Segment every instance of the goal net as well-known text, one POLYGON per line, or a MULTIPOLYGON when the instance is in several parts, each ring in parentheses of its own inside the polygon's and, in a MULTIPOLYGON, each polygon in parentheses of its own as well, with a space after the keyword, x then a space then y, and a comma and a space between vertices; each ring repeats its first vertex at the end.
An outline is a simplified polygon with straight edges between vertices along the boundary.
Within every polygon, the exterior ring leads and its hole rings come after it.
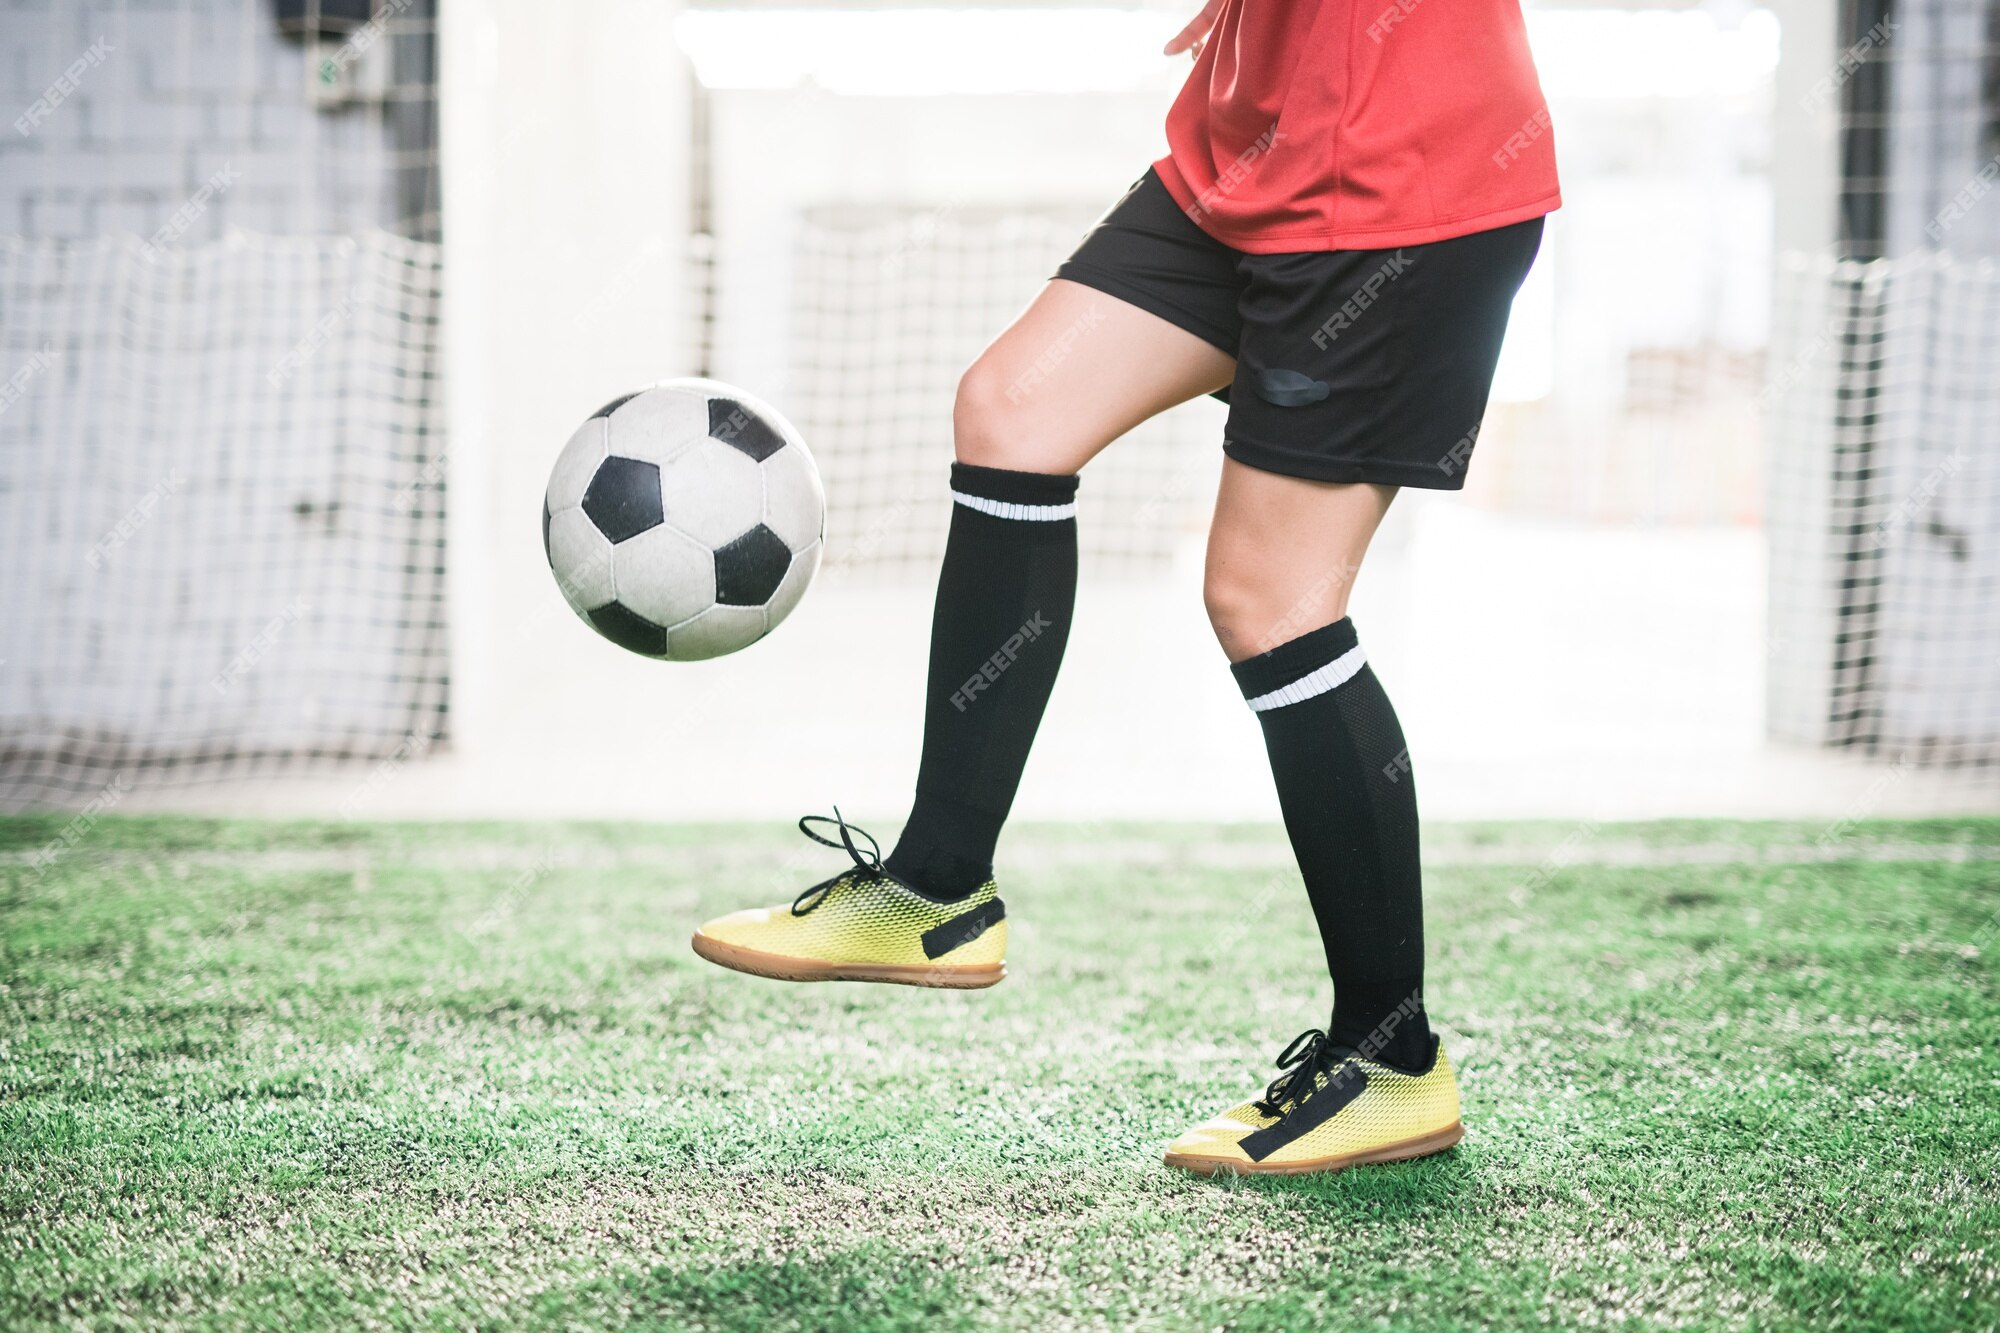
MULTIPOLYGON (((833 569, 929 570, 941 554, 950 508, 938 502, 951 453, 950 425, 956 380, 985 344, 1021 310, 1092 222, 1089 212, 1050 210, 809 210, 800 222, 794 268, 791 406, 828 479, 828 557, 833 569)), ((1139 426, 1093 464, 1079 492, 1081 557, 1103 569, 1155 567, 1204 525, 1219 467, 1220 403, 1197 401, 1139 426)), ((1087 316, 1052 339, 1036 367, 1051 368, 1092 332, 1087 316)), ((1020 389, 1032 392, 1032 367, 1020 389)))
POLYGON ((2000 267, 1934 252, 1866 262, 1795 258, 1783 268, 1767 398, 1770 480, 1770 662, 1768 709, 1775 735, 1856 750, 1900 764, 1985 769, 2000 767, 2000 436, 2000 267))
POLYGON ((241 236, 190 249, 150 249, 135 240, 0 245, 1 343, 14 370, 1 411, 0 618, 9 628, 0 679, 0 800, 10 805, 163 781, 264 772, 327 759, 377 757, 429 746, 445 729, 444 496, 438 386, 440 257, 437 245, 376 233, 355 238, 279 240, 241 236))

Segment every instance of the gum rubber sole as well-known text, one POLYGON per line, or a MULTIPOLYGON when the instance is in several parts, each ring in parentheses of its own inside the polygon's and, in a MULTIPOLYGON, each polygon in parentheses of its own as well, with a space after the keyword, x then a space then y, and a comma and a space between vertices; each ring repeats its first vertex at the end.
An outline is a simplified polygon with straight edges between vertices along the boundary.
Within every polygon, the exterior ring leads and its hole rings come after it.
POLYGON ((1005 962, 972 966, 955 965, 838 963, 779 955, 726 943, 696 931, 691 940, 693 952, 712 963, 739 972, 776 979, 801 982, 832 981, 856 981, 951 989, 978 989, 993 986, 1006 977, 1005 962))
POLYGON ((1440 1152, 1458 1143, 1463 1135, 1462 1122, 1455 1121, 1449 1127, 1433 1133, 1351 1154, 1280 1163, 1260 1162, 1168 1152, 1164 1155, 1166 1165, 1201 1175, 1295 1175, 1337 1171, 1356 1165, 1411 1160, 1440 1152))

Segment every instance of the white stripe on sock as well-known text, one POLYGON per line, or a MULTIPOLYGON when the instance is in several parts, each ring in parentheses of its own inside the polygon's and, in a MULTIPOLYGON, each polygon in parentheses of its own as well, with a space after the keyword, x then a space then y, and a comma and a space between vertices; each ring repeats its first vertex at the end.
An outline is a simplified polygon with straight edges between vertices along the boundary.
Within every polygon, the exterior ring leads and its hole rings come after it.
POLYGON ((1074 501, 1057 505, 1029 505, 996 500, 953 490, 952 495, 955 502, 998 518, 1033 521, 1057 521, 1076 517, 1076 505, 1074 501))
POLYGON ((1357 645, 1331 662, 1281 688, 1248 700, 1249 707, 1254 711, 1261 712, 1304 701, 1329 691, 1353 678, 1366 663, 1362 648, 1357 645))

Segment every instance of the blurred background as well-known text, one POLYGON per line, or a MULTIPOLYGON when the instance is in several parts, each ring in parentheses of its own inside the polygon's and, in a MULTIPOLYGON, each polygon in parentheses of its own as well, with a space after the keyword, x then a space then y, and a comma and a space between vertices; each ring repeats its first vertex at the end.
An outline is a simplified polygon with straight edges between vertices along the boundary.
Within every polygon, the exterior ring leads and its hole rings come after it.
MULTIPOLYGON (((948 516, 949 405, 957 373, 1026 302, 1087 226, 1164 149, 1160 121, 1188 65, 1157 53, 1197 5, 968 7, 657 0, 12 0, 0 22, 0 504, 0 804, 12 807, 405 816, 790 817, 834 803, 865 824, 900 819, 915 769, 932 579, 948 516), (631 658, 574 620, 543 563, 537 517, 548 465, 579 420, 633 386, 684 373, 734 380, 784 409, 814 447, 830 493, 826 567, 783 629, 735 658, 681 666, 631 658)), ((1353 612, 1408 730, 1426 813, 1451 817, 1789 815, 1828 819, 2000 809, 2000 54, 2000 0, 1530 0, 1530 31, 1551 106, 1566 198, 1516 312, 1493 406, 1465 493, 1404 495, 1357 585, 1353 612)), ((1220 406, 1182 407, 1119 442, 1085 476, 1080 621, 1017 811, 1022 817, 1277 817, 1261 741, 1208 634, 1198 596, 1201 539, 1219 468, 1220 406)))

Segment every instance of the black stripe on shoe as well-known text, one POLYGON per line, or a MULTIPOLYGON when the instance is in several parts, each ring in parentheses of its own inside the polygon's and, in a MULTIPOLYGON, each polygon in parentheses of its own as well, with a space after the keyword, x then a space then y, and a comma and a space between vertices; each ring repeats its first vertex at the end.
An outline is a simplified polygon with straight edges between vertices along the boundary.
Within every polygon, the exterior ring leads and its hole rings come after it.
POLYGON ((1004 902, 996 897, 925 932, 920 939, 927 958, 935 959, 978 938, 990 927, 1005 918, 1004 902))
POLYGON ((1261 1162, 1271 1154, 1326 1122, 1361 1095, 1368 1085, 1367 1074, 1360 1064, 1350 1061, 1334 1071, 1327 1084, 1315 1091, 1274 1124, 1246 1135, 1238 1144, 1250 1160, 1261 1162))

